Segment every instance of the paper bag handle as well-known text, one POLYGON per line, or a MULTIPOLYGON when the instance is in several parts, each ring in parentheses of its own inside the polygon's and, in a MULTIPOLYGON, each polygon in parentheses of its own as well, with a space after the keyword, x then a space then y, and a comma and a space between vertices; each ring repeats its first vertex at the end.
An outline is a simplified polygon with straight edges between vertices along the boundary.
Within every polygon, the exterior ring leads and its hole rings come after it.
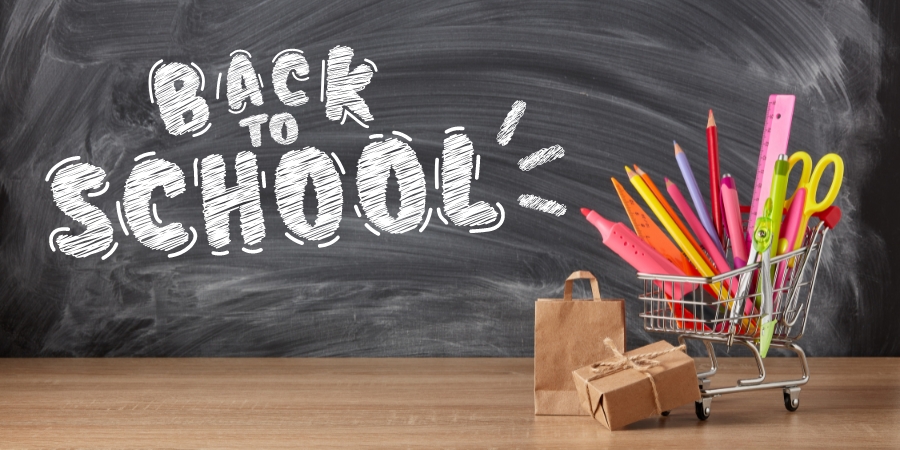
POLYGON ((590 281, 592 296, 594 301, 601 301, 600 290, 598 282, 594 275, 588 271, 575 271, 566 279, 564 287, 564 294, 563 301, 572 301, 572 297, 573 281, 579 279, 586 279, 590 281))

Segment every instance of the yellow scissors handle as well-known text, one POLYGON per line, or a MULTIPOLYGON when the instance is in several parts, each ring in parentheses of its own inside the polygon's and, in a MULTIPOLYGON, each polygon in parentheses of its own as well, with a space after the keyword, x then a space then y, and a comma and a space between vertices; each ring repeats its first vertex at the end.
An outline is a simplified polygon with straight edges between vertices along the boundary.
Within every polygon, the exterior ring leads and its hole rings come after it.
POLYGON ((844 164, 842 158, 838 155, 834 153, 830 153, 823 156, 814 168, 808 187, 807 200, 804 209, 804 215, 809 216, 816 212, 823 211, 835 201, 842 184, 844 169, 844 164), (834 172, 831 185, 824 199, 820 202, 817 201, 817 191, 822 177, 826 169, 830 165, 834 165, 834 172))
MULTIPOLYGON (((804 187, 809 183, 812 166, 812 161, 810 155, 804 151, 798 151, 792 154, 791 154, 788 160, 789 164, 788 177, 790 177, 790 173, 796 164, 799 162, 801 163, 801 176, 797 186, 797 189, 804 187)), ((796 193, 796 189, 784 203, 784 208, 789 208, 793 200, 796 193)))

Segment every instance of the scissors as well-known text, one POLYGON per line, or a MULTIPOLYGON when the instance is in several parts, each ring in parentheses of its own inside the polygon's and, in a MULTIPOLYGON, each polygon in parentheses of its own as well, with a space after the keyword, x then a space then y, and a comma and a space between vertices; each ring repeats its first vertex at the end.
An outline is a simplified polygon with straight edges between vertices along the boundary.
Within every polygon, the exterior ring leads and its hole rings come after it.
POLYGON ((801 176, 796 189, 785 202, 785 208, 789 208, 796 201, 802 202, 802 212, 794 243, 788 243, 783 238, 777 248, 780 254, 786 248, 799 248, 802 243, 809 218, 813 215, 826 209, 834 203, 842 184, 844 169, 844 164, 842 158, 834 153, 825 154, 813 168, 811 156, 803 151, 797 151, 789 157, 788 177, 797 163, 801 163, 801 176), (835 166, 831 184, 825 197, 821 202, 817 201, 817 191, 825 171, 829 165, 835 166))

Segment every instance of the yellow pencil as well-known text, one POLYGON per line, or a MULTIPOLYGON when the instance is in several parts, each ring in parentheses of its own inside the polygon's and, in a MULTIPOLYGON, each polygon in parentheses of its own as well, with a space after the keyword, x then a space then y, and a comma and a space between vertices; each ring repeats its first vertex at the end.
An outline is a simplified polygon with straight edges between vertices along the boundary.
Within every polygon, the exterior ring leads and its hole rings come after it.
MULTIPOLYGON (((716 274, 706 263, 699 253, 692 245, 644 182, 642 178, 629 168, 626 167, 627 176, 636 189, 679 247, 685 254, 701 275, 705 277, 714 277, 716 274)), ((714 283, 711 286, 719 297, 723 299, 720 283, 714 283)))
POLYGON ((652 180, 647 174, 636 165, 634 165, 634 171, 643 181, 678 228, 685 236, 691 245, 703 259, 707 266, 711 267, 715 267, 713 263, 701 249, 700 245, 690 232, 687 227, 680 219, 675 211, 671 206, 652 180))

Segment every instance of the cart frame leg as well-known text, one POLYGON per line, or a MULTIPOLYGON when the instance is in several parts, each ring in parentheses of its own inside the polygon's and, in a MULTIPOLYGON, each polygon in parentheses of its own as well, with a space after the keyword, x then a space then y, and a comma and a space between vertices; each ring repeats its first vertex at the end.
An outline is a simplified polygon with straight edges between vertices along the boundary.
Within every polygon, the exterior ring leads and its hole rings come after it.
POLYGON ((755 357, 759 374, 758 378, 739 380, 736 386, 713 389, 709 389, 709 379, 717 372, 718 366, 714 350, 713 343, 728 344, 728 339, 724 337, 695 335, 678 335, 679 343, 684 343, 686 339, 694 339, 704 342, 712 366, 711 370, 697 374, 700 385, 701 395, 704 399, 731 393, 765 389, 783 388, 785 395, 790 396, 790 404, 799 394, 799 387, 809 382, 809 370, 807 358, 803 349, 790 341, 773 340, 771 348, 781 348, 793 351, 798 357, 801 370, 801 378, 764 383, 766 376, 765 366, 762 358, 752 340, 746 339, 734 339, 745 345, 755 357))

